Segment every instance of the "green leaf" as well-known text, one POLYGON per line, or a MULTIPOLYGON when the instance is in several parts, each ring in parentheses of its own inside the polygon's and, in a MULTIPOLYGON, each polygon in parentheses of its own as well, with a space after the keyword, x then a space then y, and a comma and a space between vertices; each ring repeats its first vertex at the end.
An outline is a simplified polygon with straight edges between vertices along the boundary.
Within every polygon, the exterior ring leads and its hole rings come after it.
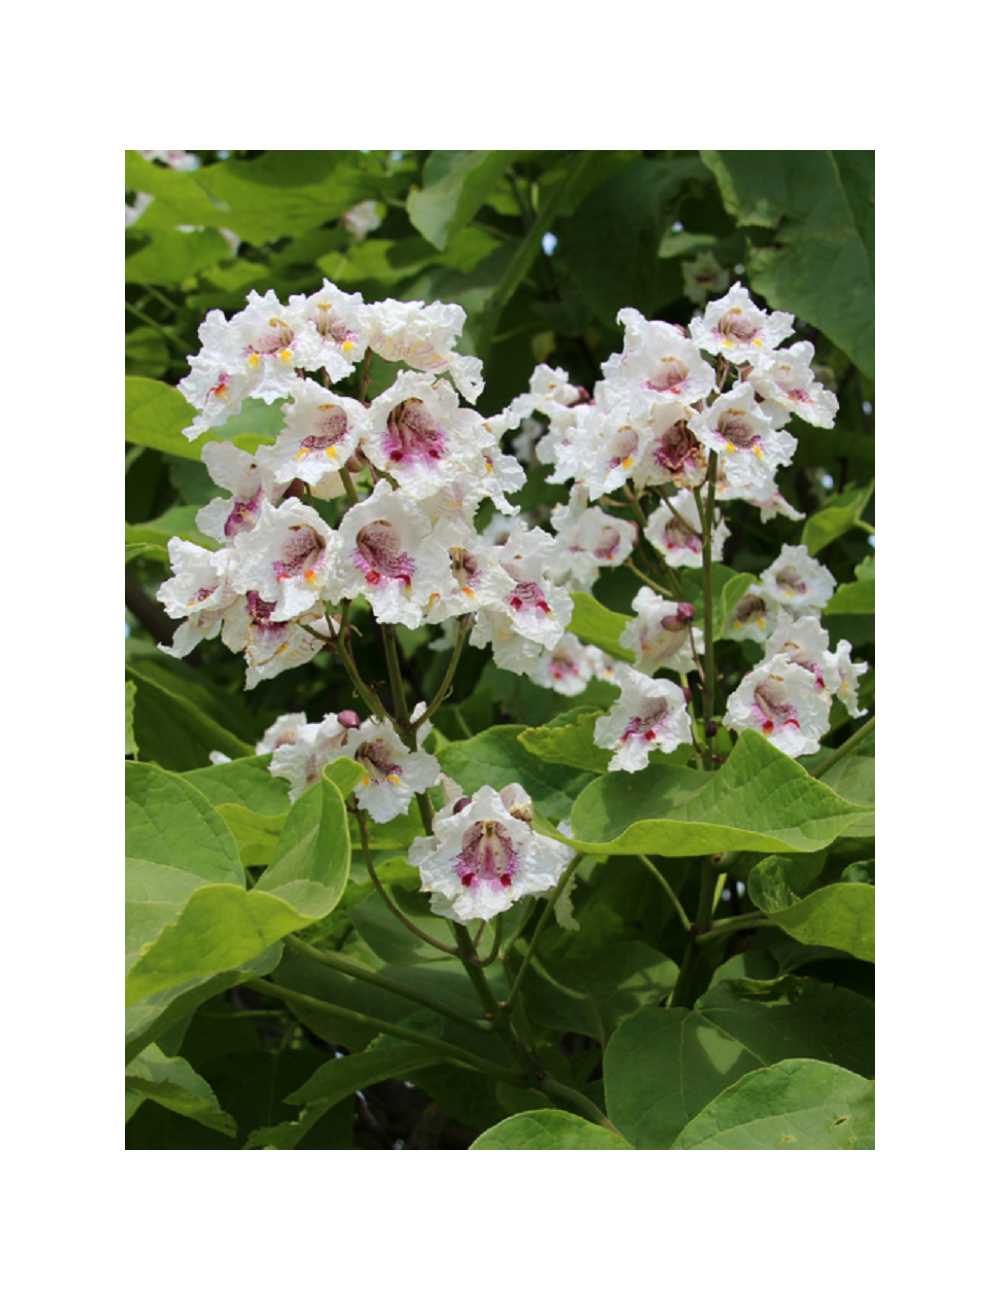
MULTIPOLYGON (((174 889, 169 896, 172 912, 160 911, 152 940, 144 944, 125 981, 128 1003, 195 978, 228 970, 250 960, 280 938, 327 915, 338 902, 348 879, 349 853, 345 811, 339 789, 323 777, 296 802, 283 829, 272 863, 251 893, 238 884, 210 884, 183 895, 180 882, 190 878, 175 867, 167 879, 174 889)), ((203 799, 191 786, 191 795, 203 799)), ((234 855, 235 842, 228 836, 234 855)))
MULTIPOLYGON (((838 762, 819 779, 843 799, 855 804, 875 805, 875 758, 869 754, 854 752, 838 762)), ((869 838, 875 835, 875 808, 842 833, 848 838, 869 838)), ((815 761, 820 761, 823 755, 816 755, 815 761)))
POLYGON ((714 235, 710 235, 687 232, 678 232, 668 229, 664 234, 659 245, 658 256, 662 258, 671 258, 681 256, 686 256, 701 249, 714 246, 719 242, 714 235))
POLYGON ((734 611, 739 603, 756 580, 754 574, 742 573, 728 579, 723 586, 718 606, 712 606, 718 609, 718 616, 713 620, 714 630, 713 641, 723 637, 734 611))
POLYGON ((156 232, 148 245, 125 260, 125 282, 177 286, 200 271, 232 255, 224 237, 216 230, 204 229, 191 231, 161 230, 156 232))
POLYGON ((139 542, 141 543, 125 543, 125 565, 142 554, 150 554, 165 563, 169 560, 166 548, 157 544, 139 542))
POLYGON ((628 1143, 609 1130, 571 1114, 551 1109, 524 1112, 502 1121, 479 1136, 469 1150, 622 1150, 633 1149, 628 1143))
POLYGON ((867 812, 835 796, 824 784, 809 777, 802 767, 752 731, 743 732, 722 770, 710 776, 666 763, 634 774, 616 772, 592 781, 577 799, 572 812, 573 839, 564 839, 578 851, 603 855, 638 853, 682 857, 731 851, 776 852, 811 852, 826 846, 867 812))
POLYGON ((643 1007, 662 1001, 676 981, 678 969, 674 962, 646 944, 635 940, 608 944, 581 959, 558 962, 536 955, 525 982, 525 992, 529 1013, 533 1020, 563 1032, 572 1031, 592 1037, 603 1046, 622 1020, 643 1007))
POLYGON ((851 358, 865 375, 874 378, 874 153, 869 151, 702 151, 703 159, 716 175, 726 207, 740 224, 773 228, 773 242, 750 252, 748 268, 751 288, 766 297, 771 307, 791 312, 819 328, 851 358))
MULTIPOLYGON (((806 545, 811 556, 815 555, 837 538, 856 527, 871 528, 860 519, 874 490, 874 481, 866 486, 829 499, 824 508, 806 520, 803 526, 802 543, 806 545)), ((870 612, 865 610, 846 609, 839 612, 870 612)), ((872 597, 874 594, 874 584, 872 584, 872 597)))
POLYGON ((792 865, 787 858, 769 857, 754 867, 749 877, 748 890, 754 904, 769 915, 770 919, 803 944, 825 946, 839 949, 863 960, 875 962, 874 918, 875 902, 875 887, 866 883, 833 883, 808 894, 802 899, 797 898, 788 881, 787 872, 792 865))
POLYGON ((676 1150, 874 1150, 874 1083, 838 1066, 812 1060, 795 1059, 750 1072, 718 1096, 685 1127, 672 1146, 676 1150))
POLYGON ((600 316, 612 321, 623 306, 631 305, 648 316, 663 304, 670 275, 678 276, 671 263, 660 256, 661 242, 672 220, 673 203, 686 183, 693 179, 708 179, 705 168, 696 157, 667 160, 641 160, 626 166, 585 196, 573 216, 560 224, 560 251, 574 274, 581 293, 600 316))
POLYGON ((610 750, 599 748, 594 742, 594 727, 600 714, 588 710, 587 705, 560 715, 545 727, 525 728, 517 737, 519 743, 530 753, 548 763, 559 763, 569 767, 597 773, 606 773, 611 756, 610 750))
POLYGON ((139 1096, 150 1099, 167 1108, 231 1137, 236 1135, 236 1120, 220 1109, 216 1096, 205 1080, 182 1057, 167 1057, 155 1044, 151 1044, 133 1059, 126 1071, 126 1087, 139 1096))
POLYGON ((519 782, 532 798, 536 811, 557 820, 569 813, 574 797, 594 778, 592 773, 548 763, 528 752, 517 740, 522 728, 515 726, 498 726, 471 740, 454 742, 443 747, 436 755, 443 771, 462 786, 470 795, 486 784, 499 791, 512 782, 519 782))
POLYGON ((836 590, 825 608, 824 614, 875 614, 875 582, 873 578, 841 586, 836 590))
POLYGON ((620 644, 620 636, 629 621, 627 617, 607 609, 588 593, 577 592, 572 594, 574 612, 568 630, 578 637, 620 660, 630 663, 635 663, 635 655, 620 644))
POLYGON ((488 195, 496 182, 516 156, 516 151, 435 151, 430 154, 425 165, 423 189, 412 190, 407 200, 407 210, 413 224, 436 249, 444 250, 452 236, 468 224, 488 195))
POLYGON ((176 916, 191 892, 206 884, 242 885, 243 875, 235 844, 224 822, 198 791, 176 776, 147 764, 126 763, 126 952, 130 961, 176 916))
POLYGON ((133 729, 134 704, 136 689, 134 683, 125 681, 125 755, 135 754, 137 750, 133 729))
POLYGON ((173 537, 194 543, 209 551, 219 550, 220 545, 217 541, 201 533, 197 526, 196 517, 199 508, 192 505, 175 505, 155 519, 138 524, 125 524, 126 551, 131 547, 156 548, 163 552, 166 562, 169 543, 173 537))
POLYGON ((238 759, 226 764, 215 764, 185 773, 185 779, 201 791, 212 805, 218 807, 228 804, 241 806, 265 818, 284 817, 291 808, 286 781, 273 777, 269 770, 271 753, 238 759))
POLYGON ((134 1003, 126 1009, 126 1062, 177 1023, 188 1017, 204 1002, 228 989, 244 982, 248 976, 259 978, 271 973, 281 959, 283 945, 275 943, 263 953, 231 971, 194 979, 180 986, 151 995, 134 1003))
POLYGON ((126 441, 199 462, 203 446, 210 441, 230 441, 244 450, 253 451, 268 437, 256 427, 266 418, 269 434, 273 425, 275 434, 281 423, 280 407, 276 404, 267 418, 257 414, 259 408, 267 409, 263 402, 251 401, 245 402, 239 416, 232 416, 223 429, 212 429, 190 442, 181 431, 192 424, 196 413, 177 389, 158 380, 141 376, 127 376, 125 381, 126 401, 126 441))
POLYGON ((693 1117, 740 1078, 752 1071, 795 1056, 828 1061, 869 1078, 874 1072, 874 1004, 847 990, 792 976, 773 981, 733 980, 712 988, 698 1000, 694 1009, 653 1009, 640 1011, 621 1025, 610 1041, 605 1058, 604 1075, 608 1115, 625 1137, 639 1149, 669 1149, 693 1117))
POLYGON ((126 665, 126 678, 136 686, 134 721, 135 736, 142 756, 174 771, 203 766, 213 749, 234 757, 252 754, 253 748, 206 713, 183 691, 183 686, 178 681, 178 689, 170 689, 133 660, 126 665))

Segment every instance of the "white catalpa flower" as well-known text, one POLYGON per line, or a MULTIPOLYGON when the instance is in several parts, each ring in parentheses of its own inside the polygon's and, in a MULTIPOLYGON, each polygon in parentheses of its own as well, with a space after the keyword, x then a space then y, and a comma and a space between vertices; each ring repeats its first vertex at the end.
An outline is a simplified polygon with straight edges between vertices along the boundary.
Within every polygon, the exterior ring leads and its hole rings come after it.
POLYGON ((590 591, 602 568, 620 565, 626 560, 636 541, 637 525, 631 521, 619 520, 597 507, 581 508, 572 500, 568 505, 557 506, 552 513, 551 522, 556 531, 557 550, 552 573, 557 582, 569 581, 573 590, 590 591))
POLYGON ((407 860, 419 869, 423 890, 432 894, 431 912, 466 925, 475 920, 490 920, 526 895, 539 894, 555 886, 574 853, 557 841, 538 835, 532 827, 532 802, 522 787, 512 784, 499 793, 490 786, 481 787, 473 797, 458 800, 453 810, 436 813, 431 836, 415 838, 407 860))
POLYGON ((691 323, 691 337, 698 347, 713 354, 720 354, 736 364, 755 360, 763 353, 772 351, 793 332, 794 318, 792 314, 781 312, 770 314, 755 305, 746 289, 737 280, 724 297, 709 303, 703 317, 695 316, 691 323))
POLYGON ((449 556, 432 541, 432 521, 402 492, 394 492, 386 480, 379 481, 373 494, 347 512, 339 527, 339 558, 335 583, 339 599, 365 595, 378 622, 400 622, 412 629, 419 627, 431 599, 450 588, 449 556))
POLYGON ((550 576, 556 561, 557 546, 554 537, 539 528, 527 529, 518 517, 498 557, 502 567, 516 584, 504 601, 503 610, 514 632, 551 650, 562 636, 573 616, 573 603, 569 594, 557 586, 550 576))
POLYGON ((669 753, 692 740, 691 724, 683 690, 676 683, 663 679, 654 679, 627 666, 619 668, 618 680, 621 696, 608 715, 596 721, 594 739, 597 746, 615 751, 609 765, 609 771, 622 770, 634 773, 647 767, 651 750, 669 753))
POLYGON ((292 403, 284 409, 285 425, 274 446, 257 448, 256 461, 271 471, 276 482, 286 485, 297 479, 310 485, 313 494, 321 499, 327 499, 343 494, 344 488, 340 472, 358 447, 370 424, 367 409, 352 398, 339 396, 311 380, 295 380, 292 403))
POLYGON ((651 414, 649 421, 651 436, 633 473, 633 479, 637 488, 672 482, 678 488, 692 488, 702 485, 706 476, 708 459, 705 448, 689 427, 694 413, 680 403, 659 404, 651 414))
POLYGON ((702 630, 693 627, 695 607, 687 602, 674 602, 659 596, 649 587, 644 585, 631 603, 637 617, 629 621, 619 639, 622 646, 636 654, 636 669, 649 676, 661 668, 668 668, 679 673, 691 672, 696 666, 691 644, 700 656, 705 650, 702 630))
MULTIPOLYGON (((786 610, 782 608, 777 626, 765 642, 764 659, 769 659, 778 654, 782 654, 792 662, 812 673, 816 680, 818 689, 823 689, 829 685, 825 680, 829 655, 829 635, 816 616, 794 617, 786 610)), ((844 642, 847 647, 849 656, 851 646, 844 642)))
POLYGON ((272 617, 281 622, 306 614, 322 597, 338 600, 341 596, 331 582, 334 577, 337 537, 314 509, 294 498, 275 508, 265 502, 257 525, 251 533, 240 534, 237 543, 239 562, 234 584, 240 591, 256 590, 266 601, 276 601, 272 617))
POLYGON ((307 336, 303 340, 303 358, 300 363, 307 369, 325 368, 330 381, 336 383, 350 373, 362 358, 370 340, 371 329, 361 294, 346 294, 324 278, 323 288, 311 295, 292 295, 289 300, 289 309, 296 319, 304 321, 309 328, 307 336))
MULTIPOLYGON (((311 634, 301 621, 278 621, 273 618, 277 602, 264 600, 258 591, 248 591, 226 610, 223 623, 222 642, 234 653, 244 653, 247 664, 245 688, 250 690, 261 681, 272 678, 284 671, 310 661, 323 648, 323 642, 311 634)), ((322 615, 322 606, 317 606, 316 615, 322 615)))
POLYGON ((425 792, 440 779, 440 767, 436 758, 419 750, 412 752, 400 740, 390 722, 370 718, 351 734, 351 741, 344 752, 365 768, 365 774, 353 789, 358 803, 376 822, 385 823, 406 812, 414 794, 425 792))
POLYGON ((307 725, 307 717, 305 713, 293 713, 279 716, 276 720, 264 733, 261 740, 255 745, 255 751, 257 755, 273 753, 282 746, 293 743, 301 727, 307 725))
POLYGON ((617 391, 635 387, 651 401, 692 405, 710 394, 715 384, 714 368, 702 357, 697 345, 678 326, 658 321, 648 321, 634 308, 624 308, 618 313, 617 322, 625 326, 625 347, 622 353, 612 355, 602 368, 609 385, 617 391))
POLYGON ((684 295, 696 305, 704 302, 710 293, 724 293, 729 283, 729 272, 719 264, 711 250, 703 249, 691 260, 682 261, 681 266, 684 282, 684 295))
POLYGON ((475 357, 461 356, 452 350, 465 325, 465 310, 457 304, 406 302, 387 299, 364 309, 371 332, 370 346, 376 354, 388 361, 402 361, 416 369, 433 373, 449 371, 459 392, 473 404, 483 390, 482 361, 475 357))
POLYGON ((365 453, 378 469, 389 474, 412 499, 420 499, 441 491, 458 473, 485 471, 479 453, 495 442, 476 411, 459 407, 458 396, 446 380, 435 381, 420 373, 403 372, 394 384, 372 403, 369 413, 371 426, 364 442, 365 453))
POLYGON ((210 311, 198 331, 203 347, 197 357, 189 357, 193 373, 177 386, 181 392, 203 415, 182 432, 192 439, 209 427, 215 427, 239 411, 243 397, 254 396, 270 402, 288 395, 296 375, 296 366, 312 364, 307 350, 303 352, 303 338, 315 333, 311 324, 284 307, 271 289, 262 297, 251 289, 247 299, 248 306, 227 322, 221 310, 210 311))
POLYGON ((431 541, 449 558, 451 579, 439 593, 434 593, 425 617, 428 622, 439 623, 448 618, 476 612, 485 607, 500 607, 514 590, 515 580, 500 566, 498 549, 486 543, 478 533, 459 517, 440 520, 435 526, 431 541))
POLYGON ((734 640, 752 640, 764 644, 776 626, 782 610, 776 600, 757 584, 749 586, 746 593, 737 603, 727 620, 724 637, 734 640))
POLYGON ((274 474, 256 455, 242 450, 230 442, 213 442, 203 446, 201 458, 214 482, 233 494, 231 498, 216 498, 196 513, 196 525, 202 533, 224 543, 235 541, 237 535, 252 531, 260 517, 265 503, 274 504, 284 492, 284 487, 276 482, 274 474))
POLYGON ((543 650, 530 672, 530 679, 537 684, 566 696, 574 696, 584 691, 587 684, 595 675, 593 657, 575 635, 566 632, 552 651, 543 650))
POLYGON ((293 802, 321 777, 325 765, 341 757, 350 756, 357 742, 355 734, 360 724, 356 713, 348 710, 336 715, 326 715, 320 723, 308 724, 302 714, 290 715, 278 721, 287 724, 291 718, 301 718, 302 722, 295 727, 293 737, 273 747, 273 755, 269 768, 272 776, 281 777, 290 783, 289 798, 293 802))
POLYGON ((632 421, 628 401, 622 401, 609 412, 592 405, 582 408, 578 418, 578 428, 567 452, 560 448, 557 454, 556 469, 547 481, 556 482, 571 477, 586 484, 591 502, 606 494, 611 494, 632 477, 633 466, 643 456, 651 436, 647 420, 632 421))
MULTIPOLYGON (((670 567, 701 567, 702 544, 701 524, 696 500, 691 492, 684 490, 664 501, 650 517, 644 534, 650 542, 665 558, 670 567)), ((717 509, 712 533, 712 561, 721 561, 724 543, 729 534, 728 528, 717 509)))
POLYGON ((810 557, 806 545, 791 546, 786 544, 773 564, 761 574, 760 585, 764 592, 772 597, 780 607, 799 615, 817 612, 826 606, 835 590, 836 582, 829 570, 817 560, 810 557))
POLYGON ((857 693, 858 680, 868 669, 868 664, 863 662, 855 664, 850 661, 851 645, 847 640, 840 640, 836 652, 828 653, 825 657, 825 682, 833 696, 841 700, 851 717, 858 718, 865 716, 869 710, 859 708, 857 693))
POLYGON ((766 660, 746 676, 738 688, 729 698, 723 724, 740 733, 748 729, 757 731, 785 754, 793 758, 818 752, 820 739, 829 727, 830 695, 817 688, 816 678, 808 670, 792 662, 786 655, 778 654, 766 660))
POLYGON ((162 584, 156 595, 170 617, 186 619, 175 631, 172 645, 158 647, 172 657, 181 658, 188 654, 204 639, 212 639, 219 634, 225 612, 240 598, 227 577, 235 555, 228 549, 214 552, 175 537, 168 542, 168 550, 173 576, 162 584))
POLYGON ((789 434, 774 428, 770 420, 762 413, 751 384, 743 382, 718 399, 705 411, 691 419, 690 428, 708 450, 728 454, 729 464, 741 457, 758 457, 772 473, 778 466, 790 464, 796 448, 795 439, 789 434))
POLYGON ((814 353, 813 345, 807 341, 800 341, 761 360, 746 377, 762 400, 761 408, 778 429, 794 414, 813 426, 833 429, 839 405, 837 398, 816 380, 811 367, 814 353))

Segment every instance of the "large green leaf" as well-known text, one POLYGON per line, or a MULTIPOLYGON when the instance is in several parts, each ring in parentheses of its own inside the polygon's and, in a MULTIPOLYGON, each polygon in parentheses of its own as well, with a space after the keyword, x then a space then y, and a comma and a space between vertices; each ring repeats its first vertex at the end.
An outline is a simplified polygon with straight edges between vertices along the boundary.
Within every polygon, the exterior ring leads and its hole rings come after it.
POLYGON ((472 740, 454 742, 443 747, 436 755, 443 771, 459 783, 469 796, 486 784, 499 791, 512 782, 520 783, 532 798, 536 810, 557 820, 568 814, 575 796, 594 778, 592 773, 548 763, 528 752, 517 740, 522 728, 515 726, 497 726, 472 740))
MULTIPOLYGON (((850 491, 829 499, 824 508, 808 518, 803 526, 802 543, 806 545, 810 556, 814 556, 834 540, 857 526, 871 532, 871 526, 865 523, 861 518, 874 489, 874 482, 870 482, 866 487, 850 491)), ((867 612, 845 609, 840 612, 867 612)))
POLYGON ((605 1058, 604 1075, 608 1115, 623 1134, 637 1148, 665 1149, 671 1146, 688 1123, 718 1095, 748 1072, 795 1056, 831 1062, 870 1078, 874 1071, 874 1006, 868 1000, 847 990, 790 975, 772 982, 733 980, 712 988, 691 1009, 645 1009, 624 1022, 611 1038, 605 1058))
POLYGON ((798 899, 792 890, 787 879, 787 869, 792 865, 789 859, 773 856, 754 866, 748 884, 750 896, 755 905, 768 913, 770 919, 802 943, 840 949, 866 961, 875 961, 875 888, 867 883, 833 883, 798 899))
POLYGON ((589 593, 572 593, 574 612, 568 631, 616 658, 629 663, 635 663, 635 655, 620 644, 620 636, 629 621, 626 616, 609 610, 602 605, 589 593))
POLYGON ((444 250, 452 236, 468 224, 490 192, 496 182, 516 156, 516 151, 435 151, 430 154, 425 165, 422 189, 411 191, 407 201, 407 210, 413 224, 436 249, 444 250))
POLYGON ((192 231, 160 230, 153 235, 151 242, 125 261, 125 282, 177 286, 200 271, 230 256, 229 247, 224 237, 216 230, 205 229, 192 231))
MULTIPOLYGON (((176 866, 162 868, 153 880, 158 884, 163 874, 170 889, 166 903, 147 925, 144 942, 125 982, 128 1003, 199 977, 231 969, 255 957, 280 938, 327 915, 337 903, 348 880, 350 850, 343 799, 337 787, 324 776, 299 799, 288 816, 271 864, 252 892, 234 883, 209 884, 190 889, 191 874, 176 866)), ((221 819, 189 785, 190 794, 202 802, 213 818, 221 819)), ((226 830, 229 846, 235 856, 236 844, 226 830)), ((140 870, 139 878, 144 884, 151 873, 140 870)))
POLYGON ((191 980, 180 986, 153 994, 132 1004, 126 1010, 125 1058, 127 1062, 150 1043, 156 1041, 169 1029, 188 1017, 209 999, 245 981, 247 977, 262 977, 272 972, 281 958, 283 945, 276 943, 256 957, 230 971, 191 980))
POLYGON ((685 1127, 673 1144, 675 1150, 874 1150, 874 1083, 838 1066, 823 1061, 794 1059, 748 1073, 718 1096, 685 1127))
POLYGON ((603 1045, 625 1017, 644 1007, 662 1001, 677 979, 677 968, 674 962, 646 944, 636 941, 610 943, 582 959, 557 962, 536 954, 524 985, 529 1013, 534 1020, 563 1032, 572 1031, 590 1036, 603 1045))
POLYGON ((575 275, 580 292, 600 316, 612 321, 623 306, 632 306, 649 316, 663 304, 673 265, 660 257, 661 240, 673 217, 673 203, 686 181, 709 178, 703 164, 694 157, 668 160, 640 160, 620 170, 588 194, 571 218, 559 224, 560 251, 575 275))
POLYGON ((743 732, 722 770, 710 776, 666 763, 634 774, 615 772, 593 780, 575 801, 572 814, 573 838, 564 840, 579 851, 603 855, 641 853, 675 858, 732 851, 775 852, 811 852, 826 846, 867 811, 839 798, 755 732, 743 732))
POLYGON ((231 757, 251 754, 253 748, 200 709, 197 703, 179 690, 171 690, 145 672, 140 664, 133 661, 126 665, 126 679, 135 685, 134 732, 139 752, 144 759, 152 760, 171 770, 180 771, 203 765, 212 751, 219 751, 231 757))
POLYGON ((272 776, 269 770, 272 755, 268 753, 238 759, 228 764, 216 764, 187 772, 184 778, 201 791, 213 806, 218 807, 225 804, 238 805, 266 817, 285 816, 291 808, 287 783, 272 776))
POLYGON ((622 1150, 633 1149, 626 1141, 607 1129, 568 1113, 550 1109, 523 1112, 505 1120, 484 1132, 471 1146, 469 1150, 622 1150))
POLYGON ((792 312, 820 329, 855 362, 864 374, 874 378, 874 151, 771 151, 702 151, 703 159, 716 175, 725 204, 739 224, 772 228, 774 242, 751 251, 748 267, 751 287, 766 297, 771 307, 792 312))
POLYGON ((144 1099, 150 1099, 167 1108, 231 1137, 236 1136, 236 1121, 221 1109, 214 1093, 206 1081, 182 1057, 167 1057, 155 1044, 151 1044, 132 1060, 126 1071, 126 1089, 144 1099))

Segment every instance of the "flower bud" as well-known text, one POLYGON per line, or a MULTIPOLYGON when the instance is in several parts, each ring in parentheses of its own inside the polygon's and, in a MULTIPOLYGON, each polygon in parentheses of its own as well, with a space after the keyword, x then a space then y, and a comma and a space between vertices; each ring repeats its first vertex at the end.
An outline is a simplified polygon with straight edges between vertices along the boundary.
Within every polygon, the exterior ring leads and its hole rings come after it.
POLYGON ((341 726, 347 729, 357 728, 361 726, 359 716, 354 710, 343 710, 337 715, 337 719, 341 726))
POLYGON ((467 796, 463 796, 454 803, 452 810, 452 816, 459 813, 472 803, 472 799, 467 796))
POLYGON ((707 719, 704 725, 704 729, 706 738, 712 738, 718 733, 718 724, 712 719, 707 719))
POLYGON ((695 617, 695 608, 692 604, 685 602, 679 602, 675 613, 671 615, 666 615, 660 619, 660 625, 663 630, 673 632, 682 631, 692 623, 695 617))

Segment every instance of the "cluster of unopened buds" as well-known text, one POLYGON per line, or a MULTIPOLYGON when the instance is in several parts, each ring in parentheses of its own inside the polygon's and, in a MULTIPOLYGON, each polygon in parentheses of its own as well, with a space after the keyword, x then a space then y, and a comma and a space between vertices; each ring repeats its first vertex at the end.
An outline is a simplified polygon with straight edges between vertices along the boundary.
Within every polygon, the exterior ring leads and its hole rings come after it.
MULTIPOLYGON (((643 536, 669 579, 679 567, 702 566, 706 532, 712 560, 722 560, 725 502, 748 501, 763 514, 802 518, 781 496, 774 475, 791 461, 796 442, 785 427, 793 413, 819 427, 831 428, 838 404, 813 376, 810 343, 779 347, 792 331, 791 316, 759 310, 739 283, 692 321, 689 332, 623 309, 624 349, 606 362, 593 396, 547 365, 536 367, 528 392, 488 419, 472 407, 482 391, 482 362, 454 351, 465 317, 456 304, 387 301, 371 304, 328 283, 311 296, 249 295, 247 307, 229 320, 214 310, 199 329, 202 347, 180 389, 198 414, 186 433, 193 439, 237 416, 245 399, 282 402, 283 428, 275 441, 249 453, 226 441, 208 441, 201 454, 212 479, 227 492, 198 512, 198 528, 221 545, 214 551, 174 538, 169 546, 173 575, 158 592, 169 614, 183 620, 167 652, 180 657, 213 636, 247 659, 247 688, 334 647, 349 668, 350 603, 362 601, 379 624, 443 624, 440 646, 489 646, 497 665, 571 697, 596 677, 616 683, 621 698, 596 724, 594 742, 612 751, 609 768, 634 772, 647 766, 651 752, 693 743, 690 690, 656 672, 700 673, 705 646, 693 605, 644 585, 620 643, 636 662, 629 668, 570 634, 574 592, 589 592, 602 571, 629 562, 643 536), (550 529, 528 526, 508 497, 526 482, 519 460, 501 450, 502 436, 515 430, 518 456, 552 466, 548 482, 569 482, 569 502, 551 512, 550 529), (394 382, 368 401, 371 356, 400 365, 394 382), (335 528, 314 504, 347 497, 335 528), (361 366, 358 398, 335 390, 361 366), (658 501, 647 517, 639 503, 648 490, 658 501)), ((835 696, 857 717, 857 675, 846 641, 832 654, 818 616, 835 589, 833 577, 800 546, 789 546, 745 593, 722 635, 764 643, 764 659, 729 699, 723 726, 756 730, 792 757, 817 752, 835 696)), ((410 852, 439 913, 461 922, 492 916, 524 895, 554 886, 569 856, 564 846, 533 831, 530 801, 519 786, 458 794, 410 852)), ((335 757, 352 757, 366 769, 356 791, 357 805, 376 821, 389 821, 440 780, 439 764, 421 748, 431 724, 422 704, 410 719, 342 712, 310 725, 302 714, 280 718, 262 742, 295 799, 335 757)))

